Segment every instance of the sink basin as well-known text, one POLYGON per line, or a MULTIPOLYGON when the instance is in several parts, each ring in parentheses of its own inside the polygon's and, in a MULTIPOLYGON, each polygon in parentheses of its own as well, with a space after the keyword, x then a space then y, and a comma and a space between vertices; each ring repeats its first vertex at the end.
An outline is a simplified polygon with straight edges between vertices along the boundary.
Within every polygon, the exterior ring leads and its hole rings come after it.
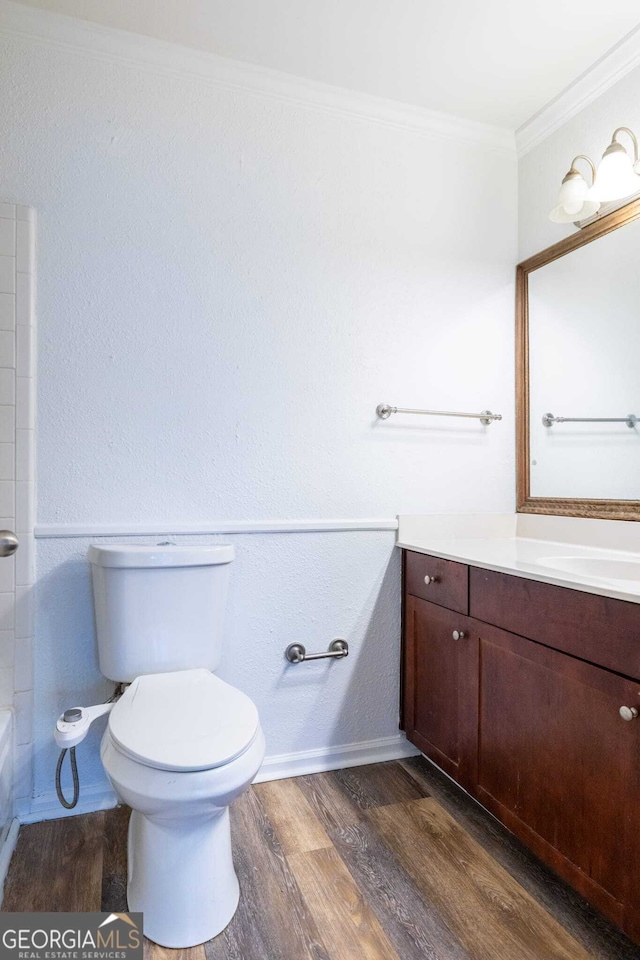
POLYGON ((633 581, 640 581, 640 560, 609 559, 565 556, 563 557, 550 557, 542 558, 537 561, 540 565, 560 571, 599 579, 633 581))

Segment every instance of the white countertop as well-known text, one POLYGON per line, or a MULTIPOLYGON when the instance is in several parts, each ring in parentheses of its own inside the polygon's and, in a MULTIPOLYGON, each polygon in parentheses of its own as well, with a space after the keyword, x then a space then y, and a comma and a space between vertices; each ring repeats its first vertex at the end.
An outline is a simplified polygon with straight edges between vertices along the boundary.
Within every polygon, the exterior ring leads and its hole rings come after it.
POLYGON ((400 516, 397 543, 398 547, 512 575, 640 604, 640 523, 513 514, 496 515, 400 516), (637 580, 632 567, 620 568, 621 577, 603 576, 559 568, 564 564, 577 566, 583 559, 589 563, 613 561, 613 570, 620 561, 639 565, 637 580))

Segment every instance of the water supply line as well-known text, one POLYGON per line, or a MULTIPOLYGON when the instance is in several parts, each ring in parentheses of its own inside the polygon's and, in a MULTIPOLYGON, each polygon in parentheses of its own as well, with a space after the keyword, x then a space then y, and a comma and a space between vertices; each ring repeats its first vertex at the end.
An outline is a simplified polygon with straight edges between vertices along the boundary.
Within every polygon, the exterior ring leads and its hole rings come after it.
POLYGON ((94 720, 109 713, 124 691, 126 684, 117 684, 111 697, 104 703, 88 707, 75 707, 67 709, 58 719, 54 733, 55 742, 62 749, 57 762, 55 777, 56 794, 61 805, 67 809, 73 809, 78 803, 80 792, 80 786, 76 756, 76 746, 85 739, 94 720), (71 800, 66 799, 62 790, 61 780, 63 761, 69 751, 73 788, 73 795, 71 800))
POLYGON ((71 770, 73 782, 73 798, 69 802, 64 796, 61 784, 61 774, 64 759, 68 751, 67 748, 63 748, 60 753, 56 767, 55 780, 56 791, 58 799, 62 806, 68 809, 72 809, 77 805, 80 792, 80 788, 76 757, 76 748, 72 746, 69 750, 71 770))

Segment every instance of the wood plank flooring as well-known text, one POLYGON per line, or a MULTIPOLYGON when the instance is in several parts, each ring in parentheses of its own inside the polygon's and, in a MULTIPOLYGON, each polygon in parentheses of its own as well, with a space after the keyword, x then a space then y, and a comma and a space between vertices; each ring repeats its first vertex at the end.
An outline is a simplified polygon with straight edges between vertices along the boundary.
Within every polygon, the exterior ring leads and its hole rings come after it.
MULTIPOLYGON (((640 960, 640 950, 536 859, 498 823, 425 760, 419 758, 255 785, 231 807, 235 862, 242 890, 239 909, 228 928, 214 940, 189 950, 171 951, 146 941, 147 960, 415 960, 640 960)), ((22 827, 5 888, 3 911, 126 910, 126 834, 129 811, 123 807, 113 810, 22 827)))

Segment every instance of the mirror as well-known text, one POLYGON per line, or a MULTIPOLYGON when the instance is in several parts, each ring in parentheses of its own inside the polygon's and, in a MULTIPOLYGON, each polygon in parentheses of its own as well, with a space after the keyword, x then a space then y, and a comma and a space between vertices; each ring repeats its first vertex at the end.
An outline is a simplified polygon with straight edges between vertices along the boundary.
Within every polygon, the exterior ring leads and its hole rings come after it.
POLYGON ((518 402, 518 511, 625 519, 640 519, 640 272, 638 268, 640 247, 640 201, 635 201, 519 265, 517 278, 518 402))

